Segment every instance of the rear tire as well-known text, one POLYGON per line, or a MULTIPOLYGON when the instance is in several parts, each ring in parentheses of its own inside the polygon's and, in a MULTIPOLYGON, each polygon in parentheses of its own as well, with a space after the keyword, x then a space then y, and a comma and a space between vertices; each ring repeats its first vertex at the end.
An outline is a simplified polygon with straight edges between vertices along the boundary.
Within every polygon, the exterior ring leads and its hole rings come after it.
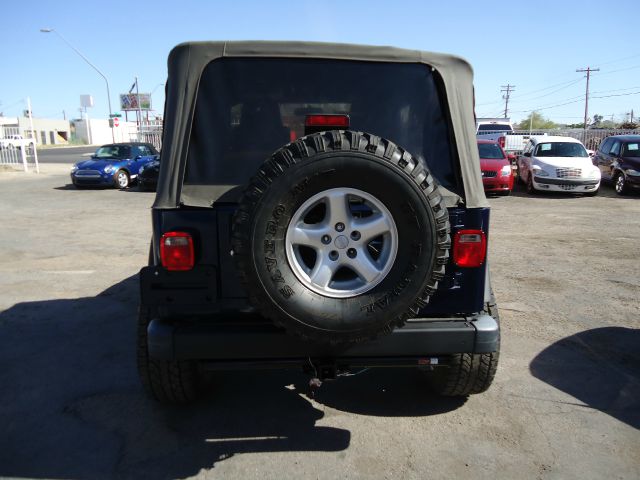
MULTIPOLYGON (((479 354, 467 353, 451 355, 448 366, 437 367, 430 375, 430 383, 433 390, 438 394, 444 396, 465 396, 485 392, 491 385, 496 373, 499 360, 499 345, 496 352, 479 354)), ((499 323, 499 314, 493 293, 487 307, 488 313, 499 323)))
POLYGON ((150 311, 147 307, 141 306, 139 310, 137 337, 137 365, 140 378, 146 392, 156 400, 162 403, 187 403, 196 399, 200 389, 200 376, 197 363, 193 361, 173 361, 151 360, 148 353, 147 330, 151 318, 150 311))

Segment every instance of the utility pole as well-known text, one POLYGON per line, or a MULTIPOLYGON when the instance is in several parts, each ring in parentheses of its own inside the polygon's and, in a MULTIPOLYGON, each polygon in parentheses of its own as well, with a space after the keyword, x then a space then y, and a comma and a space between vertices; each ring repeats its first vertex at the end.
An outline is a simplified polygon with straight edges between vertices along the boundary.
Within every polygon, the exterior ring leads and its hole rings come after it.
POLYGON ((591 72, 596 72, 600 70, 599 68, 595 69, 588 66, 586 69, 576 69, 576 72, 586 72, 586 82, 585 105, 584 121, 583 136, 583 144, 586 140, 586 132, 587 126, 588 110, 589 90, 590 76, 591 72))
POLYGON ((508 104, 510 96, 511 93, 515 90, 515 86, 513 85, 508 84, 505 86, 501 86, 501 93, 505 93, 504 94, 502 98, 505 99, 505 103, 504 118, 508 118, 508 104))

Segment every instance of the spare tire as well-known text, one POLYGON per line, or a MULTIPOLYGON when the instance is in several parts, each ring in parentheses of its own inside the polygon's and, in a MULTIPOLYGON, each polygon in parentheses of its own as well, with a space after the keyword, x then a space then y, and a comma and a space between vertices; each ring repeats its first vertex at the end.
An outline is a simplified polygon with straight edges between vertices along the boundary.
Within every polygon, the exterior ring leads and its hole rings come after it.
POLYGON ((390 332, 425 306, 442 278, 449 254, 450 242, 448 214, 435 181, 424 164, 390 141, 369 134, 351 131, 330 131, 308 135, 276 151, 260 168, 246 189, 234 217, 233 234, 233 251, 238 272, 253 305, 265 316, 291 333, 316 342, 338 344, 358 342, 390 332))

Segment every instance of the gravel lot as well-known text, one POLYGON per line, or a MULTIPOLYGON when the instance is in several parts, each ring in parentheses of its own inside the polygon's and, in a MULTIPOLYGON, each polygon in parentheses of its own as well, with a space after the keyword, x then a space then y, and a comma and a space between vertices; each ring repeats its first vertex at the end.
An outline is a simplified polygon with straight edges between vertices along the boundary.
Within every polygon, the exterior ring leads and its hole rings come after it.
POLYGON ((547 196, 531 197, 517 191, 510 197, 493 199, 490 251, 494 289, 501 309, 503 336, 501 364, 493 388, 466 401, 436 398, 429 393, 417 371, 376 369, 324 385, 313 400, 306 396, 306 377, 293 372, 220 373, 208 398, 193 406, 178 408, 160 407, 142 394, 135 369, 134 343, 138 269, 146 262, 153 194, 110 190, 78 191, 67 186, 69 165, 45 164, 42 175, 0 172, 0 385, 0 477, 71 478, 208 478, 243 479, 324 478, 560 478, 565 479, 640 478, 640 255, 640 197, 618 198, 607 185, 599 197, 547 196))

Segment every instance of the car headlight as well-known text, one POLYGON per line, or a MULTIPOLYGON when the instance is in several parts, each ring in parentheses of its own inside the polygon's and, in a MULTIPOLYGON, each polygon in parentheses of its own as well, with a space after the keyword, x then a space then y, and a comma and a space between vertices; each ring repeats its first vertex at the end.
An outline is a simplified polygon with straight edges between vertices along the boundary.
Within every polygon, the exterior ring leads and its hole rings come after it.
POLYGON ((633 169, 627 169, 626 172, 626 174, 633 176, 640 176, 640 171, 633 169))
POLYGON ((113 173, 115 171, 115 167, 112 165, 108 165, 104 167, 104 172, 110 174, 108 173, 113 173))
POLYGON ((78 166, 77 165, 73 165, 71 168, 71 173, 73 173, 77 171, 78 170, 78 166))
POLYGON ((510 176, 512 170, 510 165, 507 165, 503 166, 500 172, 501 174, 501 176, 510 176))
POLYGON ((545 177, 549 176, 549 173, 544 170, 540 169, 534 169, 534 175, 538 176, 545 177))

